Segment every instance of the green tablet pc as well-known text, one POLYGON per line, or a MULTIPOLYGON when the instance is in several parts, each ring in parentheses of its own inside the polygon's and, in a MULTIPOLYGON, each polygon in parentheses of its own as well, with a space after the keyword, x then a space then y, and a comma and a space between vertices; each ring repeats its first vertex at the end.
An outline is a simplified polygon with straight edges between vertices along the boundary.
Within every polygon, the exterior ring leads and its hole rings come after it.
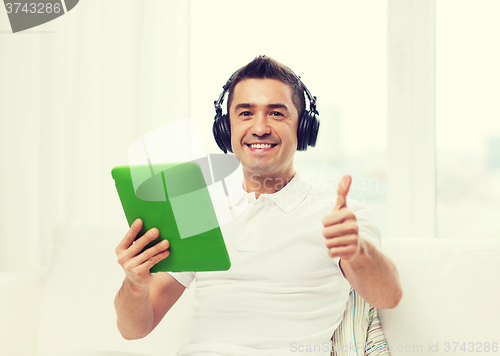
POLYGON ((129 226, 139 217, 143 222, 143 228, 137 236, 141 236, 151 228, 156 227, 160 233, 159 237, 145 247, 148 248, 164 239, 170 240, 170 255, 152 267, 150 272, 216 271, 230 269, 230 260, 203 175, 199 165, 193 161, 185 163, 159 164, 116 167, 111 171, 129 226))

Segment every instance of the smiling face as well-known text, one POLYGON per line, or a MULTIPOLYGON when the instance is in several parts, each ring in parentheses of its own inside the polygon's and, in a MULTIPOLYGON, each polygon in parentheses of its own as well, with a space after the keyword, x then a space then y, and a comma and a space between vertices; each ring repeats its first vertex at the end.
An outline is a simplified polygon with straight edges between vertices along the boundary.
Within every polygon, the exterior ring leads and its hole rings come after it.
POLYGON ((290 86, 278 80, 270 79, 245 79, 238 83, 235 88, 229 112, 231 131, 231 143, 233 152, 242 164, 246 179, 253 175, 258 181, 267 178, 280 178, 286 180, 291 179, 295 173, 293 165, 293 159, 297 146, 298 112, 292 100, 292 92, 290 86))

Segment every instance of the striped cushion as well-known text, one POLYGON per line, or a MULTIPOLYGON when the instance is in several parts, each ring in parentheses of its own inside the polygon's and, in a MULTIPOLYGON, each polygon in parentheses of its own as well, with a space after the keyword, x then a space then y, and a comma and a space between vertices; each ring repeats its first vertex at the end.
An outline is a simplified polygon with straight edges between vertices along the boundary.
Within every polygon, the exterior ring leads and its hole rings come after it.
POLYGON ((333 351, 332 355, 339 356, 369 356, 390 356, 389 349, 377 315, 377 310, 371 306, 365 301, 352 289, 351 290, 342 321, 334 333, 332 339, 333 345, 332 349, 333 351))

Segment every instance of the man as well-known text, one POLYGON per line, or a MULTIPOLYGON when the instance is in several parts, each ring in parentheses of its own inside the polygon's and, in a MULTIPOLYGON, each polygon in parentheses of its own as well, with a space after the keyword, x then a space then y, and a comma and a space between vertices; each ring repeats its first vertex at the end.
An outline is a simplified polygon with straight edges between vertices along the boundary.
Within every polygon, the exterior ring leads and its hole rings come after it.
POLYGON ((127 276, 115 300, 119 329, 125 339, 142 338, 154 329, 192 280, 197 280, 195 311, 190 338, 179 351, 179 355, 277 355, 296 354, 289 345, 321 345, 330 340, 342 317, 351 286, 374 308, 394 308, 400 301, 402 292, 396 267, 379 249, 380 234, 367 209, 346 197, 351 177, 345 176, 339 187, 337 203, 322 191, 309 188, 294 169, 294 154, 302 137, 297 137, 299 122, 305 109, 304 86, 291 70, 270 58, 261 56, 239 70, 229 81, 228 117, 216 119, 229 120, 228 147, 240 161, 243 169, 243 180, 240 199, 234 200, 232 209, 242 212, 234 219, 221 227, 232 264, 228 271, 193 273, 149 273, 149 268, 169 255, 167 240, 141 253, 144 246, 158 236, 158 229, 152 229, 133 243, 142 223, 138 219, 115 250, 127 276))

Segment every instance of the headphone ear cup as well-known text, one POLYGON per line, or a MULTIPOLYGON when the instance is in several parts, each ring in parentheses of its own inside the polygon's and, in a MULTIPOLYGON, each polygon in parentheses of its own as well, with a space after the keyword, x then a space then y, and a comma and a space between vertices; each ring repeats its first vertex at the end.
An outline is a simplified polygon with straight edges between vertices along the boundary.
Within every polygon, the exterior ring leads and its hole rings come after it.
POLYGON ((314 147, 316 143, 317 136, 319 128, 319 120, 315 112, 305 110, 302 115, 299 121, 298 129, 297 134, 297 151, 305 151, 309 145, 310 146, 314 147))
POLYGON ((213 125, 213 134, 216 142, 219 148, 225 153, 228 151, 232 153, 231 138, 230 126, 229 119, 227 115, 216 115, 213 125))
POLYGON ((304 129, 305 131, 304 125, 306 125, 307 117, 307 110, 304 110, 299 120, 297 132, 297 150, 300 151, 304 151, 307 146, 307 142, 306 145, 304 149, 305 133, 304 129))
POLYGON ((310 126, 308 129, 309 134, 308 141, 308 145, 312 147, 315 147, 318 134, 319 130, 320 122, 317 112, 312 111, 314 112, 309 112, 310 114, 310 118, 309 120, 310 126))
POLYGON ((229 117, 226 113, 225 115, 222 115, 221 120, 221 125, 223 132, 222 139, 224 143, 224 145, 227 150, 228 151, 232 153, 231 137, 231 133, 229 117))

